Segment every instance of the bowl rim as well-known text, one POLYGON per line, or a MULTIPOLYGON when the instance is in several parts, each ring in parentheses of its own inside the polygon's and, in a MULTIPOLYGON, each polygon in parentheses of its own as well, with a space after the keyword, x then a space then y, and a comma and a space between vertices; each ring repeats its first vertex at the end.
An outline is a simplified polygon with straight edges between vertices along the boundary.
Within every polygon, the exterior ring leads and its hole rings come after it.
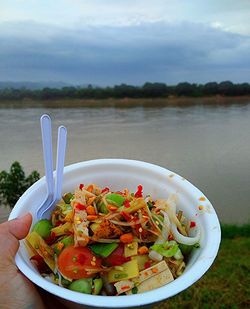
MULTIPOLYGON (((113 296, 105 296, 84 294, 72 291, 49 282, 29 267, 25 260, 24 261, 19 250, 17 253, 15 259, 17 266, 24 275, 35 284, 49 292, 61 298, 80 304, 94 307, 113 308, 132 307, 151 304, 156 302, 160 302, 181 292, 201 278, 210 267, 215 259, 219 249, 221 238, 221 233, 220 224, 216 213, 213 207, 207 198, 206 199, 210 204, 210 206, 213 211, 213 215, 208 217, 207 221, 214 231, 213 236, 203 249, 204 254, 195 261, 194 265, 180 277, 162 287, 146 292, 139 294, 125 296, 126 302, 123 303, 121 297, 113 296), (187 280, 181 280, 185 278, 187 280)), ((106 158, 108 159, 97 159, 80 162, 65 166, 64 171, 64 175, 80 168, 101 164, 110 164, 108 165, 119 164, 133 166, 149 169, 160 174, 176 175, 175 181, 179 181, 181 185, 201 196, 207 197, 201 191, 187 180, 180 182, 184 178, 164 167, 143 161, 128 159, 106 158)), ((43 177, 32 185, 20 198, 11 212, 8 220, 16 218, 19 214, 19 210, 25 201, 27 195, 32 191, 40 187, 45 181, 45 177, 43 177)))

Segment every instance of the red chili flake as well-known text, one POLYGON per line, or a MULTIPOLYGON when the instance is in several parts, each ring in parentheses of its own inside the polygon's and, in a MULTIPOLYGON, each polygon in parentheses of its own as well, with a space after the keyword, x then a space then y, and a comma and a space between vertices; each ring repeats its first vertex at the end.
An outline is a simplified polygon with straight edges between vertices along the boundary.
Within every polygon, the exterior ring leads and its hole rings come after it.
POLYGON ((141 186, 143 185, 138 185, 137 190, 137 191, 134 196, 137 198, 144 196, 142 194, 143 187, 141 186))
POLYGON ((192 228, 196 226, 196 223, 193 221, 191 221, 190 224, 190 228, 192 228))
POLYGON ((148 262, 145 262, 144 267, 144 269, 146 269, 150 267, 151 266, 151 262, 150 261, 146 261, 148 262))
POLYGON ((104 187, 106 188, 102 189, 101 193, 108 192, 109 192, 110 189, 108 187, 104 187))
POLYGON ((120 213, 123 218, 127 221, 130 221, 131 220, 131 216, 127 213, 125 211, 121 211, 121 213, 120 213))
POLYGON ((77 203, 75 206, 76 209, 81 210, 86 210, 86 206, 80 203, 77 203))
POLYGON ((77 258, 77 261, 81 264, 83 265, 85 263, 86 259, 84 255, 83 254, 79 254, 77 258))
POLYGON ((172 236, 171 233, 168 237, 168 241, 174 240, 173 234, 172 236))
POLYGON ((123 203, 123 205, 127 208, 131 207, 130 206, 130 204, 129 200, 125 200, 123 203))
POLYGON ((79 187, 80 191, 81 190, 84 188, 84 184, 80 184, 79 187))

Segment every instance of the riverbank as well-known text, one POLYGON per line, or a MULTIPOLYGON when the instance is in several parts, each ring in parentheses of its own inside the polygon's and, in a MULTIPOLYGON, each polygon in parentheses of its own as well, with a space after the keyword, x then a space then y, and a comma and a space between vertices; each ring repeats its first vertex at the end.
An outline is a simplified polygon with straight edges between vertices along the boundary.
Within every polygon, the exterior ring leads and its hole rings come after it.
POLYGON ((187 107, 197 105, 225 106, 232 105, 244 105, 250 103, 250 96, 244 96, 226 97, 218 95, 217 96, 203 97, 178 97, 170 96, 166 98, 128 98, 116 99, 112 98, 106 99, 66 99, 52 100, 33 100, 29 99, 19 100, 0 101, 0 108, 56 108, 91 107, 95 108, 102 107, 113 107, 126 108, 142 106, 145 107, 159 107, 172 106, 187 107))

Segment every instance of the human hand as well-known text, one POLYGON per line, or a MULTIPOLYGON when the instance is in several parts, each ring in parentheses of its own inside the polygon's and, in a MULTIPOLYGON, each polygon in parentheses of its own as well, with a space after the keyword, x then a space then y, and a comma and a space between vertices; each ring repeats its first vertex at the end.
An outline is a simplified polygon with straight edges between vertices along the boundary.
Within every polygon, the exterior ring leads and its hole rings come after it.
POLYGON ((3 309, 33 309, 44 309, 45 307, 37 290, 33 284, 21 273, 15 264, 14 258, 19 247, 19 240, 23 239, 28 234, 32 220, 31 214, 26 214, 25 216, 0 224, 0 308, 3 309))

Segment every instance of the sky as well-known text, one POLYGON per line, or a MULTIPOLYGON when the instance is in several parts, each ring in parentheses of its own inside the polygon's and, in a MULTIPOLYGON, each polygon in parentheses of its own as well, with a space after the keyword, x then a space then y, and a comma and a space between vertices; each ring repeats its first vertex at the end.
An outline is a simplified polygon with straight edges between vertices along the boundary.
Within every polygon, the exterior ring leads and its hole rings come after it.
POLYGON ((0 0, 0 81, 61 81, 77 85, 90 84, 105 86, 123 83, 141 85, 147 81, 174 84, 185 81, 196 83, 230 80, 234 82, 250 82, 250 0, 153 0, 52 0, 0 0))

